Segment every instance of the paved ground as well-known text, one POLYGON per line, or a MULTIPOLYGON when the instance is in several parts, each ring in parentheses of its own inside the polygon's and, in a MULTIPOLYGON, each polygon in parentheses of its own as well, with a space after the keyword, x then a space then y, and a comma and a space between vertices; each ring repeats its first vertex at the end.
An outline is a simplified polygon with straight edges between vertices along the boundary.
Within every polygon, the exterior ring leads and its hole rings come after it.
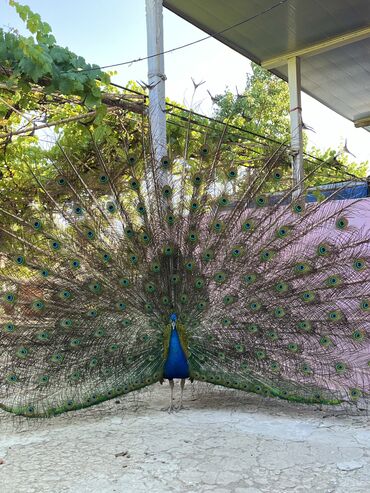
POLYGON ((333 416, 333 411, 323 410, 288 404, 247 394, 205 386, 187 387, 186 405, 189 409, 173 415, 159 410, 167 402, 168 388, 157 385, 146 391, 126 396, 117 404, 112 401, 99 406, 45 421, 11 420, 2 413, 0 424, 0 493, 114 493, 212 492, 216 493, 303 492, 370 493, 370 418, 359 416, 333 416))

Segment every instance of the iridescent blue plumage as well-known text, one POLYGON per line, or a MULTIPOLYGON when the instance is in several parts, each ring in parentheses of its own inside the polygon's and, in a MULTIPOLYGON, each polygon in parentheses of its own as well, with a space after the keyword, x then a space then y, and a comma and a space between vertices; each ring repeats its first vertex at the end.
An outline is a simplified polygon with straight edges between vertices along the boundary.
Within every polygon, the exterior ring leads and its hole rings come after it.
POLYGON ((182 349, 179 336, 176 327, 176 322, 177 318, 176 314, 172 314, 170 318, 172 325, 168 354, 167 359, 165 363, 164 370, 164 377, 170 380, 176 378, 183 379, 189 377, 189 367, 187 359, 183 349, 182 349))

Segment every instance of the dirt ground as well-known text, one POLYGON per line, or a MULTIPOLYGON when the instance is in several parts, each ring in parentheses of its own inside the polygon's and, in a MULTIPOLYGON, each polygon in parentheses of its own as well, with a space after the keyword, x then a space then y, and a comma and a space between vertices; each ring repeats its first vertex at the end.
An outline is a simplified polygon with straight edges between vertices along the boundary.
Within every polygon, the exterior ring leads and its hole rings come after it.
POLYGON ((4 413, 0 415, 0 493, 111 493, 116 492, 131 493, 204 492, 222 493, 303 492, 370 493, 370 418, 366 416, 337 415, 335 410, 295 405, 254 395, 202 385, 187 385, 185 396, 186 409, 172 415, 161 410, 168 402, 169 388, 158 384, 146 390, 85 410, 46 420, 15 419, 4 413))

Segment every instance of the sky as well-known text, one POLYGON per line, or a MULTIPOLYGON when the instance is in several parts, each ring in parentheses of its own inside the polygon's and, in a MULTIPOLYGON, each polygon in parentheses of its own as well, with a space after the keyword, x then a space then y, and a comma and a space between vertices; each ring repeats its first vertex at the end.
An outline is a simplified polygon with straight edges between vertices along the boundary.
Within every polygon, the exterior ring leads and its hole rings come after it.
MULTIPOLYGON (((143 57, 147 55, 146 34, 145 0, 29 0, 21 3, 27 3, 33 11, 39 13, 42 19, 50 24, 57 43, 84 57, 87 62, 102 65, 107 65, 143 57)), ((193 108, 202 113, 210 115, 212 111, 212 105, 207 90, 213 95, 222 93, 227 87, 233 92, 242 92, 245 86, 246 75, 250 70, 250 61, 214 39, 209 39, 195 45, 165 56, 166 93, 168 97, 189 107, 193 91, 192 77, 196 82, 205 81, 196 94, 193 108)), ((307 132, 309 144, 324 150, 329 147, 340 148, 346 139, 348 147, 357 158, 350 157, 350 161, 370 161, 370 133, 362 129, 356 129, 352 123, 303 93, 302 97, 303 119, 306 125, 312 127, 316 132, 307 132)), ((164 48, 169 49, 206 36, 203 32, 164 8, 164 48)), ((113 82, 124 85, 130 80, 147 82, 147 64, 145 60, 134 64, 115 68, 116 74, 112 78, 113 82)), ((26 31, 23 24, 6 0, 0 0, 0 26, 4 28, 11 27, 17 28, 24 35, 26 31)))

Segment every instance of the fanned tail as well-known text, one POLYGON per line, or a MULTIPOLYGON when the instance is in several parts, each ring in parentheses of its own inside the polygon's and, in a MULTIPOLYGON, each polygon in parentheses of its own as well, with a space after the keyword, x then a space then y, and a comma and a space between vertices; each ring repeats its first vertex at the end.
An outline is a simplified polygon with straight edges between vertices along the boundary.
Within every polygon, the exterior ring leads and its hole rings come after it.
POLYGON ((20 204, 10 202, 0 207, 1 356, 0 407, 25 416, 48 416, 87 406, 153 383, 162 379, 167 350, 166 337, 170 314, 175 312, 183 329, 191 378, 297 401, 332 403, 355 401, 370 391, 369 324, 370 283, 368 274, 370 222, 369 199, 342 199, 347 183, 339 184, 311 203, 309 185, 322 162, 309 171, 304 182, 292 188, 285 146, 277 146, 248 161, 242 144, 230 142, 226 124, 217 140, 212 132, 200 147, 188 124, 185 152, 177 153, 174 145, 160 163, 155 162, 144 129, 140 137, 130 132, 115 150, 92 143, 86 151, 86 160, 73 156, 59 143, 59 154, 47 163, 27 167, 24 172, 33 184, 34 194, 20 204), (300 198, 292 199, 298 186, 304 187, 300 198))

